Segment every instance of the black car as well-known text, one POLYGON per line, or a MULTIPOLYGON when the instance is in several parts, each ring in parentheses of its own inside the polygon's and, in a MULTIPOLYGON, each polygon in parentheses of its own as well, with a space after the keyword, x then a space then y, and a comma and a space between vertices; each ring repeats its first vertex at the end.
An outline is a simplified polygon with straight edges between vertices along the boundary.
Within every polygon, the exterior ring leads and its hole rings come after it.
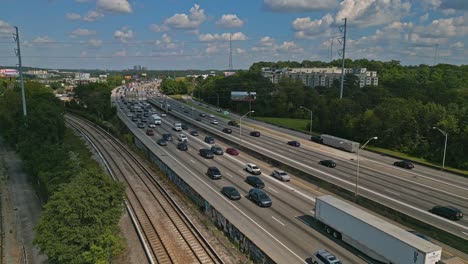
POLYGON ((172 134, 166 133, 162 135, 163 139, 167 141, 173 141, 173 139, 171 135, 172 134))
POLYGON ((433 208, 429 210, 429 212, 446 218, 452 220, 456 221, 462 219, 463 217, 463 212, 460 210, 454 207, 450 206, 434 206, 433 208))
POLYGON ((245 182, 254 187, 257 188, 261 189, 265 187, 265 185, 264 183, 259 177, 255 176, 247 176, 245 182))
POLYGON ((209 167, 207 171, 207 175, 212 179, 221 179, 222 177, 220 170, 216 167, 212 166, 213 167, 209 167))
MULTIPOLYGON (((149 117, 149 113, 148 112, 144 112, 143 116, 145 117, 149 117)), ((144 110, 147 111, 147 109, 144 110)))
POLYGON ((227 197, 232 200, 239 200, 241 199, 241 195, 240 194, 236 188, 231 186, 226 186, 222 188, 221 193, 222 193, 227 197))
POLYGON ((167 141, 164 139, 159 139, 157 142, 158 145, 163 146, 167 146, 167 141))
POLYGON ((214 144, 215 142, 214 138, 210 136, 206 136, 204 140, 206 143, 210 144, 214 144))
POLYGON ((137 120, 138 122, 138 118, 135 116, 133 116, 132 119, 132 121, 136 122, 137 120))
POLYGON ((181 126, 183 130, 188 130, 188 128, 189 128, 187 124, 182 124, 181 126))
POLYGON ((239 124, 235 121, 232 120, 228 122, 228 125, 232 126, 239 127, 239 124))
POLYGON ((296 141, 288 141, 287 144, 295 147, 300 147, 300 142, 296 141))
POLYGON ((147 123, 148 121, 148 119, 146 118, 142 118, 142 120, 140 120, 144 123, 147 123))
POLYGON ((188 150, 188 146, 187 146, 186 142, 181 142, 177 144, 177 149, 178 149, 182 151, 186 151, 188 150))
POLYGON ((320 137, 322 136, 312 135, 310 139, 311 141, 321 144, 323 143, 323 139, 320 137))
POLYGON ((189 113, 189 110, 184 110, 184 113, 189 113))
POLYGON ((259 131, 252 131, 251 130, 250 135, 256 137, 260 137, 260 135, 261 135, 259 131))
POLYGON ((214 145, 216 146, 212 146, 211 149, 212 152, 217 155, 223 155, 224 153, 223 149, 221 147, 214 145))
POLYGON ((200 149, 199 152, 201 156, 207 159, 212 159, 214 158, 214 154, 212 153, 210 149, 200 149))
POLYGON ((145 124, 140 122, 140 123, 137 124, 137 127, 140 128, 145 128, 145 124))
POLYGON ((194 119, 197 121, 200 121, 201 123, 202 119, 198 117, 194 119))
POLYGON ((202 117, 206 117, 206 114, 204 113, 200 113, 199 116, 202 117))
POLYGON ((249 193, 248 197, 251 201, 255 202, 258 206, 263 207, 269 207, 272 205, 272 201, 270 197, 263 191, 259 189, 255 188, 254 188, 249 191, 249 193))
POLYGON ((336 166, 336 162, 332 160, 323 160, 319 161, 319 164, 332 168, 335 168, 336 166))
POLYGON ((396 166, 407 169, 413 169, 414 167, 413 163, 409 162, 411 161, 401 160, 403 161, 397 161, 392 164, 395 166, 396 166))
POLYGON ((190 132, 190 135, 194 136, 198 136, 199 135, 198 131, 194 130, 190 132))
POLYGON ((232 129, 228 128, 224 128, 221 130, 225 133, 230 134, 232 133, 232 129))

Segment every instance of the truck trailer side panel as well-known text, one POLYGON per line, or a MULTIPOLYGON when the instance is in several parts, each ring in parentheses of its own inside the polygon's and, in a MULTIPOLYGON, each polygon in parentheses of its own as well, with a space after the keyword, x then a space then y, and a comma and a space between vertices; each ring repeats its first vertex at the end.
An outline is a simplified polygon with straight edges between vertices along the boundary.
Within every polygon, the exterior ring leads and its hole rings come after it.
POLYGON ((435 264, 441 258, 441 248, 434 244, 418 237, 406 231, 358 208, 335 197, 330 195, 317 197, 316 204, 315 217, 319 221, 341 233, 342 239, 346 242, 374 259, 387 263, 435 264))
POLYGON ((355 152, 359 151, 360 143, 341 138, 325 134, 322 134, 321 137, 322 143, 325 145, 331 146, 340 149, 350 152, 355 152))

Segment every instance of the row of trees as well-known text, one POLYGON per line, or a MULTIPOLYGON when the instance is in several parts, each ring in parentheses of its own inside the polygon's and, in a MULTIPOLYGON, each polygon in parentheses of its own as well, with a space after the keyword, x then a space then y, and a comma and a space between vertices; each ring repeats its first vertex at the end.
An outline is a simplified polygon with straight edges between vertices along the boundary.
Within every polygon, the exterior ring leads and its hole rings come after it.
POLYGON ((299 118, 309 118, 310 114, 300 109, 302 105, 314 111, 313 130, 335 135, 362 142, 373 136, 378 136, 379 140, 371 142, 377 146, 395 150, 439 163, 442 159, 444 143, 444 135, 431 127, 436 126, 449 133, 446 164, 468 170, 468 151, 466 147, 468 143, 468 66, 439 65, 431 67, 425 65, 415 66, 402 66, 397 61, 383 62, 361 60, 353 61, 347 60, 348 67, 365 67, 369 70, 377 70, 379 75, 379 86, 359 88, 358 79, 353 75, 345 75, 344 98, 339 100, 339 83, 335 82, 331 87, 306 87, 300 82, 284 78, 277 84, 273 84, 267 79, 261 76, 260 71, 261 67, 318 67, 337 66, 335 62, 329 63, 305 61, 301 63, 294 62, 256 63, 247 71, 242 71, 231 77, 211 77, 200 82, 193 94, 212 104, 217 104, 219 99, 220 106, 242 114, 252 108, 257 116, 299 118), (250 105, 246 102, 235 102, 230 100, 230 91, 248 91, 257 93, 257 100, 250 105))
POLYGON ((31 182, 35 183, 40 195, 46 203, 44 212, 36 229, 36 237, 34 243, 48 256, 50 263, 90 263, 107 262, 110 256, 118 254, 122 249, 122 241, 118 234, 117 224, 123 211, 124 188, 121 184, 113 181, 106 175, 95 161, 91 159, 91 155, 81 140, 66 128, 64 121, 64 108, 62 103, 52 94, 51 90, 38 83, 32 82, 26 82, 25 86, 28 115, 24 118, 22 110, 20 90, 16 82, 0 82, 0 133, 11 146, 15 147, 23 160, 28 173, 32 177, 31 182))

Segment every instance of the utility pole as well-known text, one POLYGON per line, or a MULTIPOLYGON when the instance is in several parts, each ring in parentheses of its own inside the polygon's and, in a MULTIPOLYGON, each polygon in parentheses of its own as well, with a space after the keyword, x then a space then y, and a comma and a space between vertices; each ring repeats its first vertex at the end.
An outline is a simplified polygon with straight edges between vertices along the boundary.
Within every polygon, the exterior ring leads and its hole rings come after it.
POLYGON ((229 65, 228 67, 231 72, 233 70, 232 57, 232 35, 230 32, 229 37, 229 65))
POLYGON ((22 70, 22 64, 20 48, 20 42, 18 30, 18 27, 15 26, 15 34, 13 34, 14 38, 15 42, 16 40, 17 47, 15 50, 15 52, 18 57, 18 61, 19 61, 18 65, 18 69, 20 77, 20 81, 22 97, 23 115, 26 116, 27 116, 27 112, 25 95, 24 82, 22 70))
POLYGON ((329 62, 331 62, 333 58, 333 37, 330 41, 330 47, 329 58, 329 62))
POLYGON ((342 53, 342 71, 341 75, 340 92, 340 99, 342 99, 343 95, 344 76, 345 57, 346 43, 346 32, 347 22, 347 18, 344 18, 344 25, 342 26, 340 26, 340 32, 343 32, 342 44, 343 46, 341 53, 342 53))

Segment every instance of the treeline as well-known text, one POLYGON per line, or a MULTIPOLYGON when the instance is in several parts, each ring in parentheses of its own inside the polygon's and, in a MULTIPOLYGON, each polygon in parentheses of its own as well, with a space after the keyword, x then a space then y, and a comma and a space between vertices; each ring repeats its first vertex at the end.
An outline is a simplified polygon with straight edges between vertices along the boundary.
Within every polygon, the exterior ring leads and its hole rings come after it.
POLYGON ((39 223, 36 227, 36 236, 34 242, 49 259, 49 263, 103 263, 122 251, 122 240, 118 234, 118 222, 123 211, 123 203, 124 191, 122 184, 112 181, 92 158, 89 152, 83 143, 71 130, 66 128, 64 121, 64 108, 62 103, 52 94, 51 90, 38 83, 27 81, 25 85, 27 106, 27 117, 23 117, 20 89, 16 82, 10 83, 0 80, 0 133, 7 143, 16 149, 23 161, 28 173, 32 178, 31 182, 35 184, 39 194, 45 203, 44 210, 39 223))
POLYGON ((300 82, 284 79, 277 84, 273 84, 259 73, 262 67, 280 68, 285 67, 319 67, 338 66, 336 62, 329 63, 305 61, 301 63, 295 62, 261 62, 253 64, 249 71, 241 71, 230 77, 212 77, 195 82, 194 96, 215 105, 219 102, 220 107, 229 109, 241 114, 249 111, 250 107, 256 112, 253 116, 299 118, 309 119, 310 113, 300 109, 301 105, 313 110, 313 131, 330 134, 362 142, 373 136, 379 136, 378 140, 371 142, 376 146, 402 152, 416 157, 420 157, 441 164, 444 145, 444 136, 437 130, 433 130, 434 126, 448 132, 448 140, 446 165, 468 170, 468 84, 468 66, 440 65, 431 67, 426 65, 414 66, 401 66, 398 61, 383 62, 363 60, 347 60, 346 67, 364 67, 378 72, 380 86, 359 88, 358 79, 353 75, 346 75, 344 85, 344 99, 339 99, 339 82, 335 82, 331 87, 306 87, 300 82), (235 102, 230 100, 231 91, 257 92, 256 101, 250 105, 246 102, 235 102))

